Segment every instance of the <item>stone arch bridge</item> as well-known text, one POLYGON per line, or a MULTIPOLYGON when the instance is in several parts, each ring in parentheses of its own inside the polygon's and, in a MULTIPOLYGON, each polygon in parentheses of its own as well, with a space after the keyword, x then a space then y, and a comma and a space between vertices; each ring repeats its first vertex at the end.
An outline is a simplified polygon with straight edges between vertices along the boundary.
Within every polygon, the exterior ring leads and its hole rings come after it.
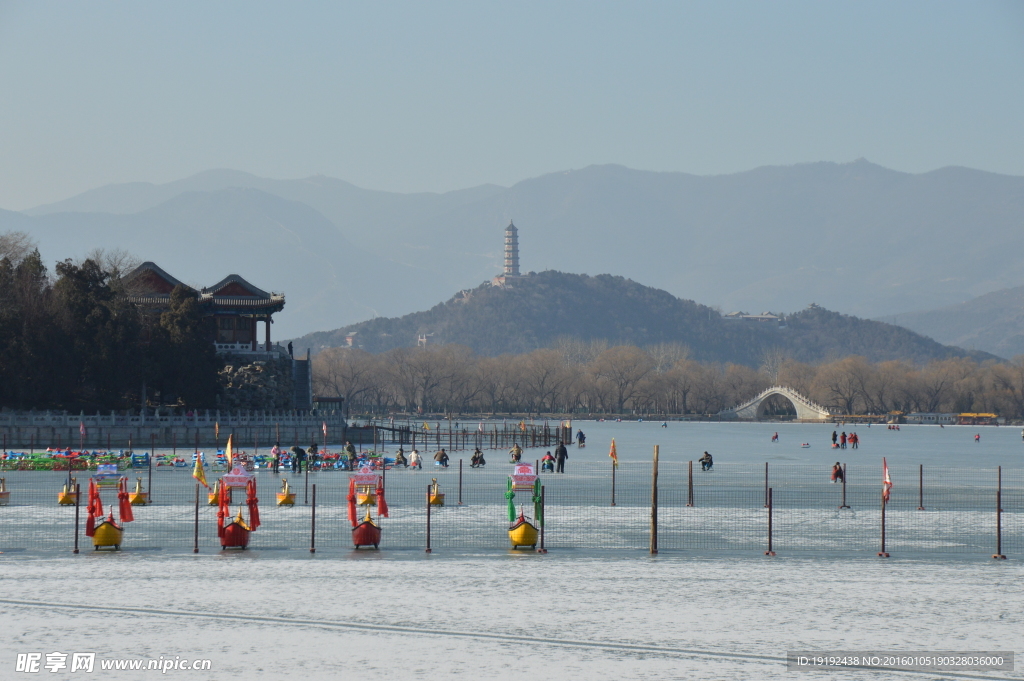
POLYGON ((724 420, 761 420, 764 416, 764 411, 769 398, 777 395, 789 401, 795 409, 797 419, 803 421, 822 421, 829 420, 833 417, 827 409, 811 401, 791 388, 784 386, 774 386, 765 390, 750 400, 735 407, 719 412, 719 417, 724 420))

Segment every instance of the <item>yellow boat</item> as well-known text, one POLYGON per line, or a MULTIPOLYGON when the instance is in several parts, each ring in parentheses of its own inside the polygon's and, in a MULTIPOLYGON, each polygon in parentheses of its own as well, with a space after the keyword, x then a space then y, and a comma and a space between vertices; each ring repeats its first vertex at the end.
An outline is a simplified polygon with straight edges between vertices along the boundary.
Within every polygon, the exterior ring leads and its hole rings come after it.
MULTIPOLYGON (((213 506, 218 506, 220 503, 219 486, 215 486, 213 491, 208 494, 208 505, 213 506)), ((230 486, 227 493, 227 503, 230 504, 232 503, 230 486)))
POLYGON ((526 519, 524 515, 522 513, 509 528, 508 532, 513 549, 517 549, 521 547, 526 547, 535 548, 538 541, 539 533, 538 529, 526 519))
POLYGON ((445 493, 439 492, 439 486, 435 477, 432 481, 431 490, 429 496, 429 504, 433 506, 444 506, 445 493))
POLYGON ((134 506, 143 506, 149 504, 149 493, 142 490, 142 482, 141 478, 137 478, 137 484, 134 492, 129 495, 130 504, 134 506))
POLYGON ((375 506, 377 501, 375 492, 373 492, 366 490, 364 490, 357 493, 357 504, 364 506, 375 506))
POLYGON ((76 505, 76 500, 75 489, 76 479, 72 478, 70 484, 65 483, 61 491, 58 495, 58 505, 76 505))
POLYGON ((94 550, 113 547, 115 550, 119 550, 122 542, 123 534, 123 528, 118 526, 108 517, 95 527, 93 539, 94 550))
POLYGON ((286 505, 293 506, 295 503, 295 493, 290 491, 289 485, 287 480, 285 477, 282 481, 282 487, 281 492, 277 493, 276 497, 278 506, 282 506, 286 505))

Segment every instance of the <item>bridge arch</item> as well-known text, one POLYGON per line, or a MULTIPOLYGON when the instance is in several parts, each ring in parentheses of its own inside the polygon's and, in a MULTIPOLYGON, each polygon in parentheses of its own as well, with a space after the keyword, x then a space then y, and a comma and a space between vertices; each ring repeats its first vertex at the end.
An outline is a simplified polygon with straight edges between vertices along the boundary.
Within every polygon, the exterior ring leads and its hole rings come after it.
POLYGON ((774 386, 765 390, 750 400, 730 409, 723 410, 718 415, 724 420, 763 420, 765 409, 771 399, 777 396, 792 404, 796 412, 796 420, 807 421, 823 421, 830 420, 832 416, 827 409, 813 402, 793 389, 786 386, 774 386))

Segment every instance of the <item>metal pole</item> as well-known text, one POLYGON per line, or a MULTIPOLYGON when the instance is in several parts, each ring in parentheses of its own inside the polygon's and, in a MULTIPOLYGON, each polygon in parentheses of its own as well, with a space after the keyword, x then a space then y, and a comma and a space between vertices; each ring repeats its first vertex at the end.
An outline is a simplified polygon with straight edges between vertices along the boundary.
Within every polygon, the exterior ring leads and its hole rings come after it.
POLYGON ((544 520, 545 514, 545 486, 541 485, 541 510, 540 533, 540 548, 538 549, 538 553, 546 554, 548 552, 545 546, 545 524, 544 520))
POLYGON ((172 432, 172 458, 176 458, 176 432, 172 432))
POLYGON ((764 554, 770 556, 775 556, 776 554, 773 549, 773 509, 772 488, 768 488, 768 502, 767 506, 768 510, 768 549, 764 554))
POLYGON ((765 462, 765 480, 764 487, 765 491, 764 498, 764 507, 767 508, 769 507, 769 501, 768 462, 765 462))
POLYGON ((199 513, 200 491, 200 487, 199 483, 196 483, 195 488, 195 499, 194 522, 194 540, 193 553, 199 553, 199 513))
POLYGON ((886 550, 886 501, 883 493, 881 505, 881 549, 877 555, 880 557, 889 557, 889 553, 886 550))
POLYGON ((611 485, 611 506, 616 506, 616 467, 615 462, 613 459, 611 462, 612 466, 611 485))
POLYGON ((146 500, 147 504, 151 504, 153 502, 152 489, 153 489, 152 482, 153 464, 154 452, 151 451, 148 463, 148 472, 147 491, 146 500))
POLYGON ((199 443, 199 429, 197 426, 195 434, 195 448, 194 452, 197 456, 198 455, 199 443))
POLYGON ((1001 504, 1001 465, 997 470, 998 477, 996 499, 996 552, 993 556, 993 559, 1000 559, 1005 560, 1006 556, 1002 553, 1001 542, 1001 515, 1002 511, 1001 504))
POLYGON ((311 538, 310 553, 316 553, 315 544, 315 531, 316 509, 316 484, 314 484, 312 488, 311 526, 311 538))
MULTIPOLYGON (((309 503, 309 480, 308 476, 309 472, 309 462, 307 459, 305 470, 305 483, 304 502, 307 506, 309 503)), ((301 459, 300 464, 301 466, 301 459)))
POLYGON ((75 486, 75 509, 74 532, 74 543, 73 554, 79 554, 79 529, 80 507, 80 485, 76 483, 75 486))
POLYGON ((463 505, 462 496, 463 472, 463 461, 460 457, 459 464, 459 475, 458 498, 458 505, 463 505))
POLYGON ((426 553, 432 553, 431 542, 431 513, 430 494, 431 486, 427 484, 426 501, 426 553))
POLYGON ((693 479, 693 462, 691 459, 688 463, 688 501, 686 505, 688 507, 694 507, 693 479))
POLYGON ((651 508, 650 549, 650 553, 653 555, 658 553, 658 475, 659 445, 655 445, 654 449, 652 471, 651 508))
POLYGON ((917 509, 922 511, 925 510, 923 503, 923 464, 919 464, 919 505, 917 509))

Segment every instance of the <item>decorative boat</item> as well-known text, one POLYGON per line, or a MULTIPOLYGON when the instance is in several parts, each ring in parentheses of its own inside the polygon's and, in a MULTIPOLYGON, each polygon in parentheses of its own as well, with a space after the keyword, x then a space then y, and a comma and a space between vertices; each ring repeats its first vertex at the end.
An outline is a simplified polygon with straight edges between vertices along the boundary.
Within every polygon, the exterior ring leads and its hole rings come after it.
POLYGON ((70 505, 72 506, 76 504, 76 498, 75 491, 76 479, 72 478, 70 481, 65 483, 61 491, 58 495, 58 504, 64 506, 70 505))
POLYGON ((146 506, 149 502, 149 493, 142 490, 142 479, 137 477, 137 484, 134 492, 129 495, 129 500, 132 506, 146 506))
POLYGON ((117 464, 99 464, 97 467, 97 472, 91 476, 96 485, 101 488, 106 487, 117 487, 120 483, 121 475, 118 471, 117 464))
POLYGON ((10 491, 7 490, 6 486, 6 482, 5 478, 0 478, 0 506, 5 506, 9 504, 10 496, 10 491))
MULTIPOLYGON (((348 518, 352 526, 352 535, 354 547, 358 549, 363 546, 371 546, 375 549, 379 547, 382 532, 380 526, 371 519, 369 504, 366 508, 365 516, 361 522, 357 520, 357 474, 349 477, 349 491, 347 496, 348 508, 348 518)), ((388 518, 389 514, 388 506, 385 498, 382 478, 376 475, 377 479, 376 487, 374 491, 378 510, 378 521, 380 517, 388 518)))
MULTIPOLYGON (((544 520, 543 497, 539 477, 534 471, 533 467, 528 464, 517 464, 508 479, 505 496, 508 501, 508 534, 513 550, 527 547, 532 549, 536 548, 540 534, 539 528, 544 528, 544 520), (536 524, 530 522, 522 510, 516 515, 514 499, 518 490, 520 494, 529 493, 534 506, 534 516, 536 520, 536 524)), ((541 552, 545 552, 542 547, 541 552)))
POLYGON ((247 548, 251 531, 250 526, 243 520, 241 506, 237 515, 228 525, 223 528, 223 532, 220 538, 223 550, 230 548, 236 548, 244 550, 247 548))
POLYGON ((292 507, 295 503, 295 493, 290 491, 290 489, 287 478, 282 478, 282 487, 280 492, 276 494, 277 505, 282 506, 287 505, 292 507))
POLYGON ((94 528, 92 538, 95 551, 101 548, 112 548, 118 551, 122 542, 124 530, 123 527, 116 524, 111 510, 110 515, 94 528))
POLYGON ((431 488, 429 495, 429 504, 432 506, 437 506, 442 507, 444 504, 445 494, 440 492, 439 491, 439 486, 436 478, 433 478, 431 488))
POLYGON ((368 507, 366 514, 363 520, 352 529, 352 535, 354 546, 357 550, 362 546, 373 546, 374 550, 378 548, 381 538, 382 531, 380 527, 371 519, 368 507))
POLYGON ((225 521, 229 516, 227 499, 228 495, 228 486, 222 478, 217 485, 220 501, 217 515, 218 529, 222 550, 230 548, 246 549, 250 539, 250 534, 260 526, 260 521, 256 491, 256 483, 253 479, 248 483, 246 503, 249 511, 249 518, 248 522, 243 518, 241 506, 235 518, 225 525, 225 521))
POLYGON ((538 541, 539 533, 538 528, 528 521, 524 514, 520 513, 519 517, 510 525, 508 532, 513 549, 523 548, 527 547, 531 548, 535 548, 538 541))

